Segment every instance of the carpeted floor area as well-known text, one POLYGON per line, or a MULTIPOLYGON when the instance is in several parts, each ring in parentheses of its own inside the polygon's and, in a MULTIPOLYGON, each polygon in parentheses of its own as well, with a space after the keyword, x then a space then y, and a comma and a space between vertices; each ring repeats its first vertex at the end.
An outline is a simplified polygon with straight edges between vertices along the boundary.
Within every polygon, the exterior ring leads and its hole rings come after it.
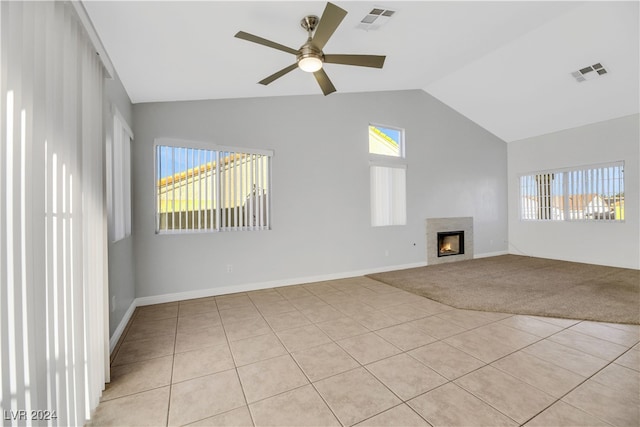
POLYGON ((497 256, 369 275, 368 277, 430 299, 459 308, 511 313, 619 323, 640 324, 640 270, 618 268, 522 256, 514 255, 497 256))

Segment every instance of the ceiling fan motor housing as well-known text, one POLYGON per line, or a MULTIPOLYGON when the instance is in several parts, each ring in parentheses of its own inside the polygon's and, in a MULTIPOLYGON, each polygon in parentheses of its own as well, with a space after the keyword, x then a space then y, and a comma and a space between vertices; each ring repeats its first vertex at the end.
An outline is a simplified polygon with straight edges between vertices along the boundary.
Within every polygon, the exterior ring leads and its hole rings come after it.
POLYGON ((308 40, 299 50, 299 52, 296 57, 298 62, 305 58, 317 58, 324 62, 324 56, 322 51, 318 49, 308 40))
POLYGON ((302 46, 300 48, 296 57, 297 62, 300 68, 308 72, 314 72, 321 68, 324 61, 324 56, 322 50, 314 46, 312 42, 312 34, 315 30, 320 20, 319 16, 312 15, 304 17, 300 22, 301 26, 308 32, 309 36, 307 42, 302 46))

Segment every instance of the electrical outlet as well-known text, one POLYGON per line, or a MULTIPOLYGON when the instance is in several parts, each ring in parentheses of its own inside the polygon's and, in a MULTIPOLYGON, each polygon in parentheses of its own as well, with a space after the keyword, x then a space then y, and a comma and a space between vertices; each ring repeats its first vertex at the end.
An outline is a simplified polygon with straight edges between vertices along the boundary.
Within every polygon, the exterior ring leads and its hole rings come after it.
POLYGON ((116 297, 115 295, 113 296, 112 297, 111 312, 115 312, 116 308, 116 297))
POLYGON ((385 252, 385 256, 389 256, 389 249, 386 249, 385 252))
POLYGON ((232 264, 228 264, 227 267, 227 273, 232 273, 233 271, 233 266, 232 264))

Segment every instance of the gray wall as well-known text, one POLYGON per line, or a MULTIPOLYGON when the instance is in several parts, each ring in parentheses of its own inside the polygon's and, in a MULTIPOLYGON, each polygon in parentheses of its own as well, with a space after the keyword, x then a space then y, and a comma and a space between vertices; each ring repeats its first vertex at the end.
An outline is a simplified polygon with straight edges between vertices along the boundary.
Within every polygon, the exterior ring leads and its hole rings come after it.
POLYGON ((640 152, 640 115, 631 115, 523 140, 508 144, 509 186, 509 252, 539 257, 638 269, 640 265, 640 216, 639 212, 640 178, 638 173, 640 152), (625 222, 618 223, 569 222, 565 221, 543 222, 519 221, 519 198, 518 175, 537 171, 625 160, 625 222))
POLYGON ((134 245, 136 297, 146 297, 210 289, 310 278, 388 268, 426 261, 425 222, 426 217, 473 216, 475 228, 475 253, 480 255, 507 251, 507 149, 505 143, 423 91, 391 92, 225 100, 138 104, 134 105, 133 183, 134 245), (231 232, 177 235, 155 235, 154 228, 153 142, 156 137, 170 137, 211 142, 224 145, 273 149, 272 230, 261 232, 231 232), (370 221, 368 127, 369 122, 403 128, 406 132, 407 178, 407 226, 371 228, 370 221), (230 263, 234 271, 226 272, 230 263))
MULTIPOLYGON (((133 238, 130 236, 115 243, 110 241, 108 246, 109 268, 109 331, 111 337, 135 298, 135 268, 133 248, 133 238)), ((104 95, 103 116, 106 138, 111 140, 113 132, 113 122, 112 105, 115 105, 131 127, 133 123, 132 104, 117 75, 113 80, 105 79, 104 95)))

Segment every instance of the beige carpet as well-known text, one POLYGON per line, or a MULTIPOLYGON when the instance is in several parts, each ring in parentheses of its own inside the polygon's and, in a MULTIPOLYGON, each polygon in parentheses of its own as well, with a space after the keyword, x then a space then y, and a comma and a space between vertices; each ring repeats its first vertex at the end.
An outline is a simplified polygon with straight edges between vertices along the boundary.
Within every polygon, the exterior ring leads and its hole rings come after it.
POLYGON ((640 270, 626 269, 513 255, 504 255, 495 257, 476 259, 369 275, 368 277, 454 307, 488 311, 556 317, 619 323, 640 324, 640 270))

